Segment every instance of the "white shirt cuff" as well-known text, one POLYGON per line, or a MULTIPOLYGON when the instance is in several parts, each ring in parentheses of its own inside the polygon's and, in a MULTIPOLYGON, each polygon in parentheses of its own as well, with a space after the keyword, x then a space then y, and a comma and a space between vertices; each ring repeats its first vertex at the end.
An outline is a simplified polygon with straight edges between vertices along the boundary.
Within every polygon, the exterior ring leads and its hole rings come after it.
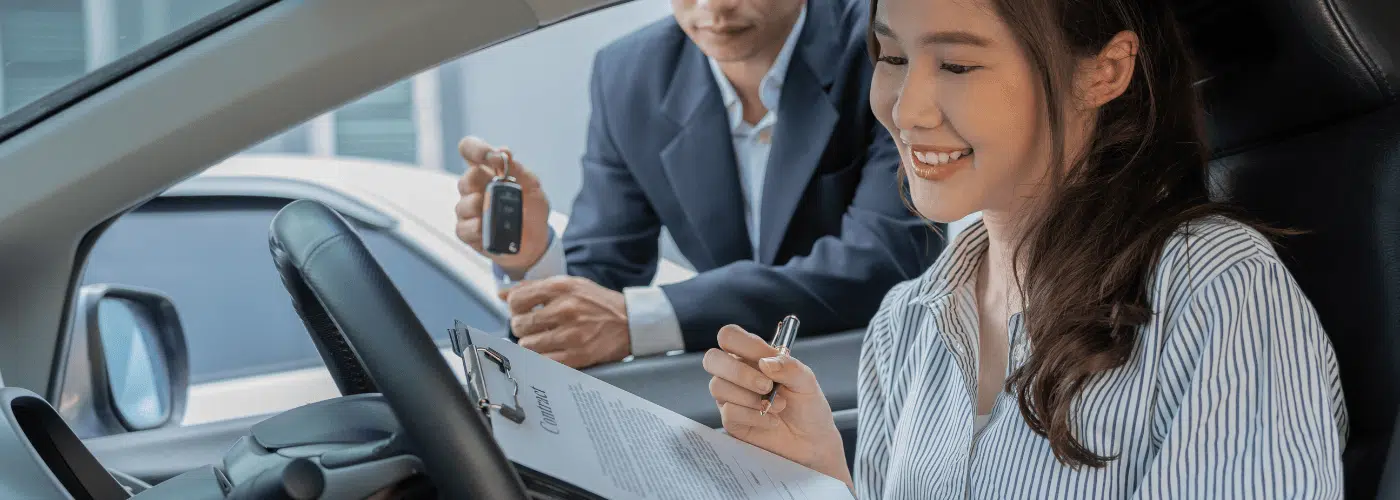
POLYGON ((623 291, 627 313, 632 355, 640 357, 666 353, 671 351, 684 349, 684 339, 673 307, 662 289, 658 287, 626 287, 623 291))
POLYGON ((532 268, 528 269, 522 276, 511 276, 498 266, 493 264, 493 271, 497 281, 498 290, 508 289, 521 281, 536 280, 567 274, 567 267, 562 246, 561 239, 556 236, 551 227, 550 234, 550 241, 545 252, 532 268))

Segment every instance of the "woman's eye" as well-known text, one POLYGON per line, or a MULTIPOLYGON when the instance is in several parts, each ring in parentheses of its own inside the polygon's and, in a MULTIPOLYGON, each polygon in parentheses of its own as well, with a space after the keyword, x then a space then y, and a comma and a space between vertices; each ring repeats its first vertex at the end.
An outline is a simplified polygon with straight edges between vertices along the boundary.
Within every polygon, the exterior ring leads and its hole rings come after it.
POLYGON ((940 64, 942 69, 951 73, 961 75, 979 67, 976 66, 971 66, 948 63, 940 64))
POLYGON ((889 64, 898 66, 907 64, 908 62, 907 58, 898 56, 881 56, 877 58, 877 62, 883 62, 889 64))

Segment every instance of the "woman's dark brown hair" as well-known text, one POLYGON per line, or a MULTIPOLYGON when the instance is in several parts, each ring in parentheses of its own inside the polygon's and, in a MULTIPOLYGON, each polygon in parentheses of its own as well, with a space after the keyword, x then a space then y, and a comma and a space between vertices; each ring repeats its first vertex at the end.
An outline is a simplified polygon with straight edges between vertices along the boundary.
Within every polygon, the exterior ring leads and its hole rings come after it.
MULTIPOLYGON (((1210 201, 1207 183, 1208 150, 1203 137, 1202 112, 1194 85, 1195 73, 1181 29, 1164 0, 989 0, 1015 35, 1039 78, 1053 148, 1048 193, 1036 202, 1038 208, 1024 224, 1015 251, 1026 328, 1031 347, 1027 362, 1008 377, 1006 388, 1016 393, 1021 414, 1032 430, 1048 439, 1058 461, 1072 467, 1101 467, 1116 456, 1103 456, 1085 447, 1074 434, 1071 419, 1079 394, 1097 374, 1123 365, 1132 352, 1138 327, 1150 320, 1149 281, 1166 240, 1186 222, 1211 214, 1240 215, 1210 201), (1140 39, 1133 76, 1124 94, 1100 107, 1084 154, 1066 159, 1064 107, 1072 102, 1071 86, 1077 62, 1097 55, 1114 36, 1123 31, 1135 32, 1140 39)), ((868 39, 872 60, 878 56, 879 46, 872 32, 868 39)), ((871 13, 873 23, 876 0, 872 0, 871 13)))

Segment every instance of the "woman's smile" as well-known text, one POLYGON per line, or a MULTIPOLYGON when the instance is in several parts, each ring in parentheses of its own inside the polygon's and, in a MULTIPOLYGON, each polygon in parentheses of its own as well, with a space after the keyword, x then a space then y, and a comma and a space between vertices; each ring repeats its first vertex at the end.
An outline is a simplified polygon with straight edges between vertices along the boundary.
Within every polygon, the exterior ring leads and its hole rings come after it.
POLYGON ((972 165, 974 150, 970 148, 944 148, 909 145, 907 148, 909 152, 909 163, 913 172, 917 177, 931 181, 943 181, 961 169, 972 165))

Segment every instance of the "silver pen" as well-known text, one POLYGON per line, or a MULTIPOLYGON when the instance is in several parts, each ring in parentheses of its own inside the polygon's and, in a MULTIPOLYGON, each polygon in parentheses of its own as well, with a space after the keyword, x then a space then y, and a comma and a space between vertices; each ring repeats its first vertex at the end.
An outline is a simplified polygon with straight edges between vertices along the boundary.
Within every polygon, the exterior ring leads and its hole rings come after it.
MULTIPOLYGON (((790 347, 796 336, 800 322, 795 315, 788 315, 780 321, 770 345, 777 348, 779 357, 788 355, 790 352, 790 347)), ((760 412, 761 415, 766 415, 769 409, 771 409, 778 389, 778 385, 775 381, 773 386, 765 398, 766 401, 763 408, 760 412)))

